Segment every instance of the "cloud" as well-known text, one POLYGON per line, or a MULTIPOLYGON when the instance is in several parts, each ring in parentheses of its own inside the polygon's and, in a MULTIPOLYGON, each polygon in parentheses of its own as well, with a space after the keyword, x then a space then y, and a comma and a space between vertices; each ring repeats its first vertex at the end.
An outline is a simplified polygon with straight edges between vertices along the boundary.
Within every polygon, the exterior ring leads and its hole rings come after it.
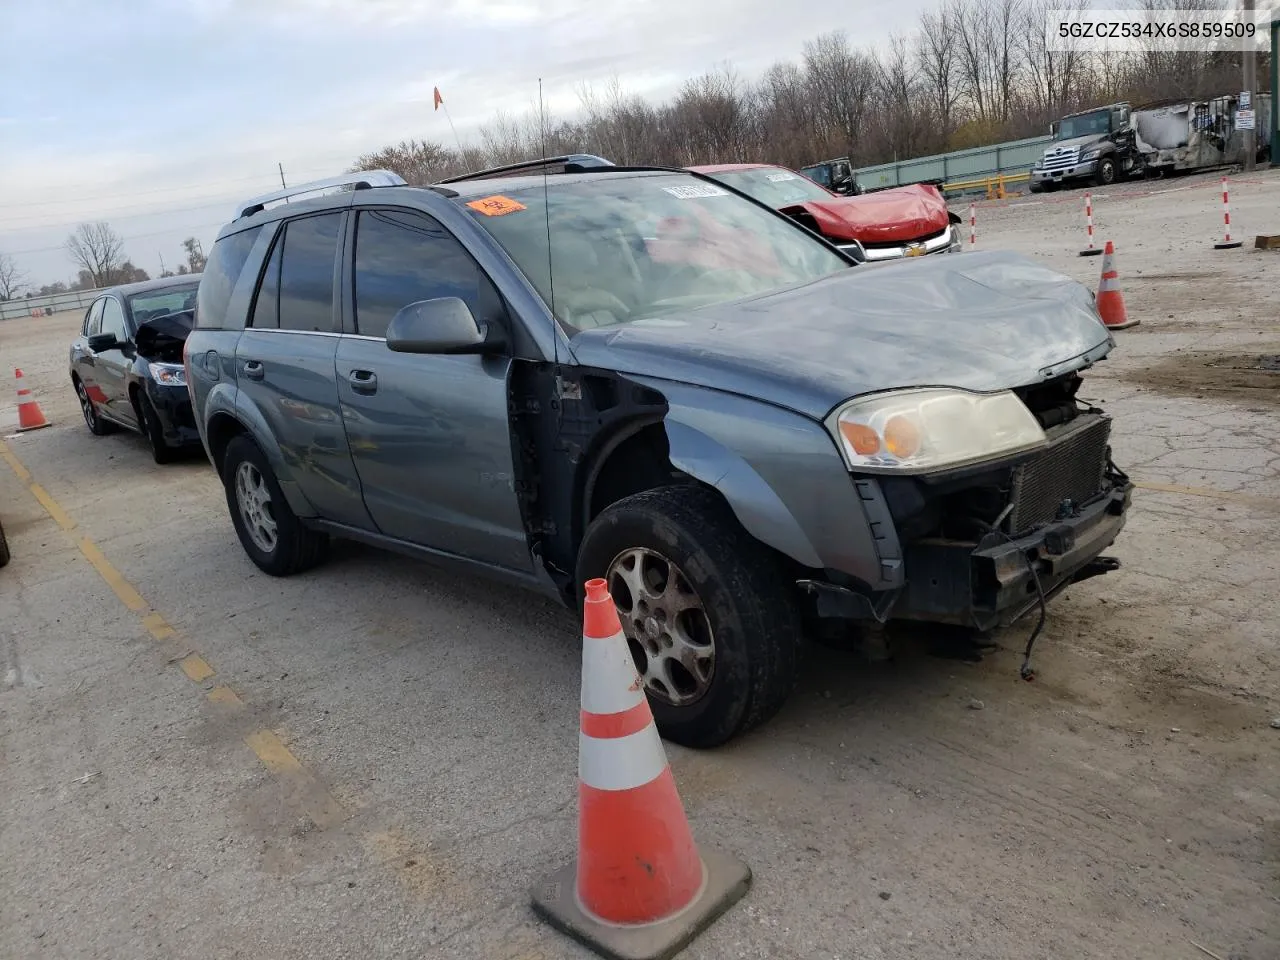
POLYGON ((64 255, 43 249, 61 244, 70 222, 100 216, 117 219, 131 257, 155 270, 156 242, 173 243, 162 255, 177 260, 177 240, 195 231, 208 246, 217 227, 218 208, 279 185, 278 162, 291 182, 336 174, 360 155, 410 137, 453 143, 447 117, 431 108, 431 89, 439 85, 458 133, 471 142, 498 111, 517 116, 536 104, 540 77, 548 110, 563 119, 576 113, 582 84, 600 85, 616 75, 625 91, 659 100, 673 94, 682 81, 728 60, 748 79, 776 59, 795 59, 804 41, 833 28, 852 27, 855 43, 869 43, 909 24, 931 0, 850 4, 845 0, 811 0, 802 8, 769 0, 592 0, 230 0, 130 0, 130 4, 67 0, 22 5, 4 0, 7 38, 12 49, 45 50, 52 35, 58 38, 56 65, 41 55, 0 59, 0 88, 8 91, 0 124, 0 250, 13 253, 41 283, 71 274, 64 255))

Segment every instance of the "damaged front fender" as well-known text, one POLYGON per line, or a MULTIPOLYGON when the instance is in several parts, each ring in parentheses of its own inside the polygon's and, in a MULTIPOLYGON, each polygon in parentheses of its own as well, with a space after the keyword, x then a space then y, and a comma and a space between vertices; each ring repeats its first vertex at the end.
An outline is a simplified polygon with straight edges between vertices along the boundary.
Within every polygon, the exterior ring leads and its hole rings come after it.
POLYGON ((663 422, 672 466, 720 491, 741 523, 752 536, 807 568, 838 570, 876 591, 900 586, 902 570, 898 545, 891 523, 877 524, 879 531, 873 532, 861 489, 848 473, 829 434, 820 424, 790 411, 747 398, 683 384, 635 378, 665 396, 668 406, 663 422))

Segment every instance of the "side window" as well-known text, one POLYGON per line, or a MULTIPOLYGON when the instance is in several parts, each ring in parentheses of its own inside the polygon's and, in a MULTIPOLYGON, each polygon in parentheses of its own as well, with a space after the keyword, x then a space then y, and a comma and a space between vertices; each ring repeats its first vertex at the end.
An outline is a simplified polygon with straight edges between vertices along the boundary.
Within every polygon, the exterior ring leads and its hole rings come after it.
POLYGON ((466 302, 480 323, 496 320, 502 311, 497 291, 461 244, 435 220, 420 214, 396 211, 361 211, 358 218, 355 245, 354 288, 356 330, 361 336, 384 337, 392 317, 403 307, 415 301, 455 296, 466 302))
POLYGON ((279 329, 306 331, 335 331, 333 287, 335 262, 343 214, 336 212, 290 221, 285 229, 279 279, 279 329))
POLYGON ((118 300, 113 297, 106 297, 103 309, 100 332, 114 334, 117 340, 122 342, 128 339, 123 310, 118 300))
POLYGON ((279 327, 279 287, 280 267, 284 242, 284 234, 282 230, 273 247, 257 292, 252 315, 251 326, 255 329, 275 329, 279 327))
POLYGON ((226 312, 236 285, 254 244, 262 227, 261 225, 223 237, 215 243, 210 253, 200 279, 194 323, 197 327, 218 329, 226 326, 239 327, 239 322, 228 323, 226 312))
POLYGON ((91 336, 100 332, 101 321, 104 303, 104 298, 99 298, 92 303, 86 315, 84 330, 85 336, 91 336))

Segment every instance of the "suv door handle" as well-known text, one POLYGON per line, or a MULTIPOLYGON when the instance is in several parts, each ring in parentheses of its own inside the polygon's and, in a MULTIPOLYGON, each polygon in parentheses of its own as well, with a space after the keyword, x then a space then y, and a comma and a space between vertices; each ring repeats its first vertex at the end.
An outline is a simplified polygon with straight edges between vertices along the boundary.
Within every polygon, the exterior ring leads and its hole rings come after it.
POLYGON ((247 360, 244 364, 244 374, 251 379, 258 380, 263 379, 265 371, 262 362, 257 360, 247 360))
POLYGON ((377 389, 377 378, 374 372, 366 370, 351 370, 348 379, 349 383, 354 391, 364 394, 374 394, 377 389))

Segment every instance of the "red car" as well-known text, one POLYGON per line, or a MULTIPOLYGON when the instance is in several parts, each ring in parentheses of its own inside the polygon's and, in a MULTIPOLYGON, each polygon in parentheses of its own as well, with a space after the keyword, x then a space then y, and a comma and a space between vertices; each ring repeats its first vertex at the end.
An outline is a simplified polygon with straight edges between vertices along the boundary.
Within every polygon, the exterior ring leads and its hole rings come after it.
POLYGON ((950 212, 940 191, 933 185, 914 184, 856 196, 837 195, 799 173, 782 167, 762 164, 721 164, 688 167, 692 171, 707 175, 799 220, 840 248, 872 262, 960 250, 959 216, 950 212))

